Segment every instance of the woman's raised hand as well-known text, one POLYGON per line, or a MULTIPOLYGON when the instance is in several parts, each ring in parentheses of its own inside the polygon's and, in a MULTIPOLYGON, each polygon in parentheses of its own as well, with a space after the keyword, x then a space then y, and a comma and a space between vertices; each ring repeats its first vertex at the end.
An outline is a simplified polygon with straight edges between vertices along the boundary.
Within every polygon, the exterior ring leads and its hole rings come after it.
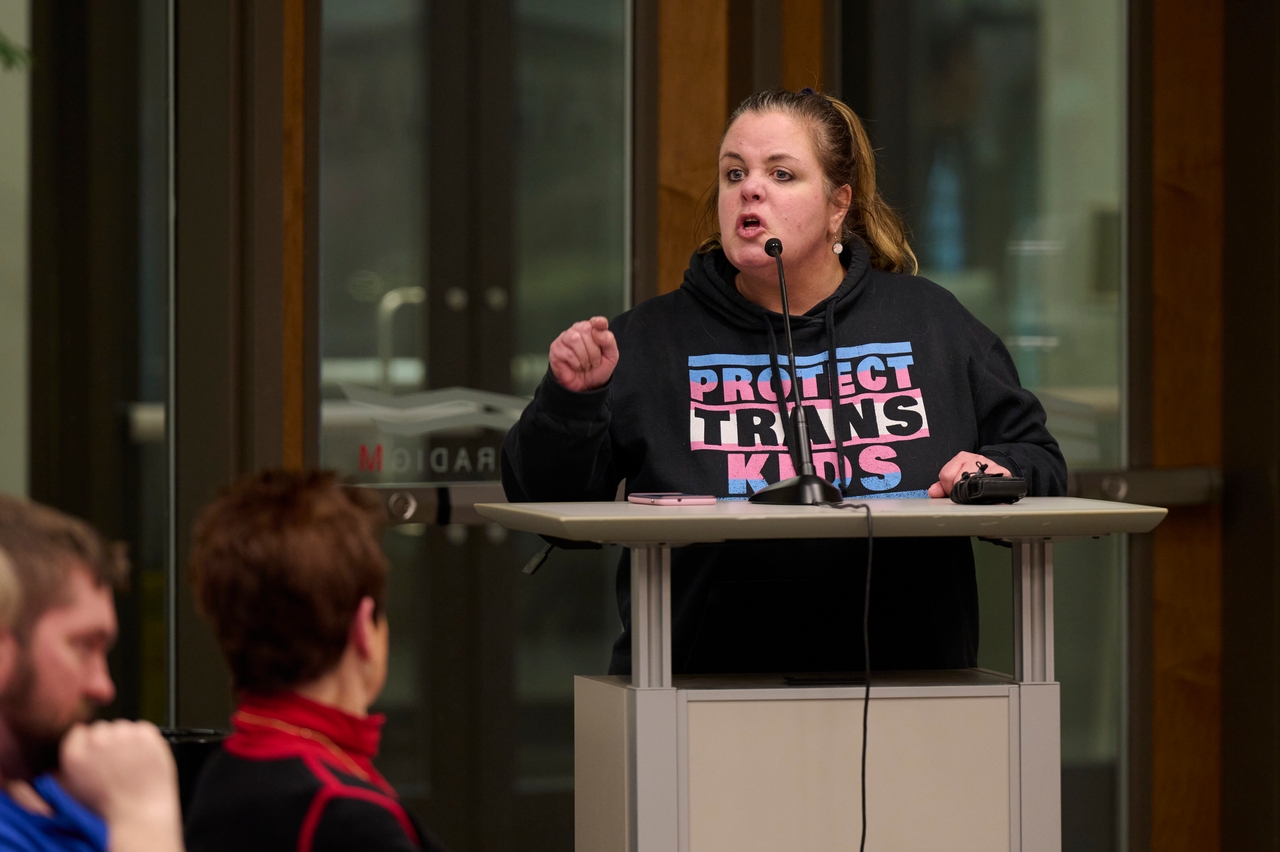
POLYGON ((579 392, 590 391, 604 386, 609 380, 618 362, 619 352, 614 334, 608 328, 608 319, 597 315, 589 320, 577 322, 558 336, 551 344, 549 352, 549 362, 552 373, 557 382, 568 390, 579 392))

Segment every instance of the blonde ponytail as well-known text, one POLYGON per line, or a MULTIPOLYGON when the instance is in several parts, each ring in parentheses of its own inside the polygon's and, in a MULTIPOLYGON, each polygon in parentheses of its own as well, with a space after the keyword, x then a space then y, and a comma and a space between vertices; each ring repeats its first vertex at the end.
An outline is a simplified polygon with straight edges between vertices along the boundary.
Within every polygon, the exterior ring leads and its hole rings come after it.
POLYGON ((849 106, 825 93, 823 97, 841 117, 850 137, 850 151, 853 180, 848 182, 853 191, 852 203, 844 223, 845 236, 857 235, 863 238, 870 250, 873 267, 888 271, 918 273, 918 261, 906 238, 905 227, 901 219, 879 194, 876 182, 876 168, 873 149, 862 122, 849 106))

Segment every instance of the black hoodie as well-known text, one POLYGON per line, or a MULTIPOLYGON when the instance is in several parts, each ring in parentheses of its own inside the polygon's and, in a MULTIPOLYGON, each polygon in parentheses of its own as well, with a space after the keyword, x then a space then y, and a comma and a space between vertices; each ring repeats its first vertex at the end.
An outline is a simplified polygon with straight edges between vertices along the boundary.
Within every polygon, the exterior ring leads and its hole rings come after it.
MULTIPOLYGON (((508 499, 515 501, 612 500, 622 479, 628 492, 676 491, 739 500, 794 473, 777 398, 791 399, 781 315, 747 301, 733 285, 736 268, 718 250, 693 256, 680 290, 644 302, 611 322, 621 357, 608 385, 585 394, 565 390, 549 373, 503 445, 503 482, 508 499)), ((1012 361, 1001 341, 944 289, 926 279, 870 269, 866 246, 855 240, 846 251, 847 275, 833 295, 792 321, 798 368, 818 472, 854 498, 925 497, 943 465, 961 451, 979 452, 1028 480, 1030 495, 1060 495, 1066 486, 1066 466, 1035 396, 1021 387, 1012 361), (831 414, 833 393, 839 400, 835 441, 831 414), (829 384, 827 366, 835 361, 837 382, 829 384)), ((672 554, 673 664, 676 673, 718 672, 847 671, 862 668, 861 619, 866 557, 865 539, 734 542, 678 548, 672 554)), ((879 539, 874 546, 871 624, 872 667, 881 670, 976 666, 978 610, 973 558, 969 539, 879 539)), ((615 644, 610 672, 630 671, 630 560, 624 553, 616 580, 623 634, 615 644)))

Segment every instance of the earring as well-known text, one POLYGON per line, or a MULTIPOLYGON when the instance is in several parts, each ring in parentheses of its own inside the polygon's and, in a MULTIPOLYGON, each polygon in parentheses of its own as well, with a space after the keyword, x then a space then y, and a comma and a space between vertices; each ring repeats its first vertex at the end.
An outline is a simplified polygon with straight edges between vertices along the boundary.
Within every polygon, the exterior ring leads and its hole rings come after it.
POLYGON ((837 255, 841 254, 843 250, 843 246, 840 242, 836 242, 833 246, 832 250, 837 255))

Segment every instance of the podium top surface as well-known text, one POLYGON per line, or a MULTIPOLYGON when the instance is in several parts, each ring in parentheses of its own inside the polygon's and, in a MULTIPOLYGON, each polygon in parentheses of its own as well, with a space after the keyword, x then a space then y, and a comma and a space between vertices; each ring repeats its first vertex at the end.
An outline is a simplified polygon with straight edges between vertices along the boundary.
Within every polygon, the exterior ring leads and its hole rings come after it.
MULTIPOLYGON (((622 544, 674 544, 757 539, 866 537, 867 527, 864 511, 803 506, 774 506, 738 501, 723 501, 711 506, 665 507, 618 502, 504 503, 475 504, 478 513, 510 529, 572 540, 622 544)), ((1026 498, 1012 505, 973 506, 959 505, 945 499, 875 499, 866 501, 870 506, 875 537, 980 536, 994 538, 1060 538, 1149 532, 1166 516, 1166 508, 1075 498, 1026 498)))

